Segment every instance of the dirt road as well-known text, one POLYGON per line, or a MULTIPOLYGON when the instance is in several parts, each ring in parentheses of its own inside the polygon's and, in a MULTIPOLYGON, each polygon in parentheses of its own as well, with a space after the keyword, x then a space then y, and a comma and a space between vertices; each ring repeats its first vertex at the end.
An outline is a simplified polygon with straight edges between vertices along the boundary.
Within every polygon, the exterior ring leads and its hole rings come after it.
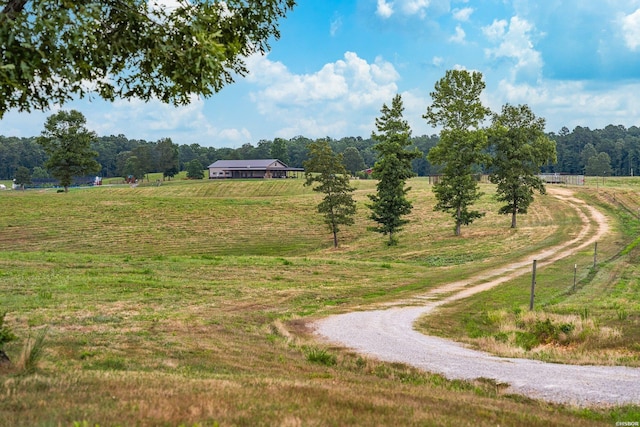
POLYGON ((466 379, 489 378, 508 386, 506 392, 522 394, 534 398, 554 402, 586 406, 640 404, 640 369, 635 368, 604 366, 582 366, 554 364, 526 359, 502 358, 467 348, 455 342, 422 334, 413 329, 414 322, 439 306, 484 291, 530 271, 532 259, 538 260, 538 266, 544 266, 566 257, 585 247, 593 244, 608 232, 608 225, 605 217, 596 209, 573 197, 570 190, 562 188, 549 188, 549 193, 574 207, 582 219, 583 225, 579 234, 572 240, 532 255, 525 260, 481 273, 466 280, 448 284, 416 297, 409 301, 404 300, 380 310, 356 312, 333 316, 316 322, 313 326, 317 334, 329 341, 384 361, 405 363, 432 372, 441 374, 451 379, 466 379))

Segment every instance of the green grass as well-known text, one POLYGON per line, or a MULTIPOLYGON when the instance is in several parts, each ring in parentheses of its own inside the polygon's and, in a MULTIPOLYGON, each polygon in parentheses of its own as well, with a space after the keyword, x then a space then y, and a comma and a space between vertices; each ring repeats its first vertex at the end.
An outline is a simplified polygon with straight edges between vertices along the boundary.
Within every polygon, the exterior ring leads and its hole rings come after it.
MULTIPOLYGON (((35 373, 25 375, 11 369, 0 372, 0 411, 7 426, 92 425, 280 425, 609 425, 618 420, 637 419, 638 408, 579 410, 503 395, 501 387, 488 381, 469 382, 451 381, 403 365, 382 363, 319 343, 305 326, 312 319, 411 296, 484 269, 494 267, 567 239, 580 222, 574 213, 550 197, 539 197, 529 215, 520 218, 518 230, 509 230, 510 218, 496 214, 490 185, 478 206, 488 214, 454 238, 451 217, 433 211, 434 199, 426 179, 411 180, 414 210, 397 246, 387 248, 384 236, 368 232, 367 194, 375 190, 375 181, 354 181, 358 210, 356 224, 339 235, 341 248, 332 249, 332 237, 314 209, 320 198, 299 180, 191 181, 176 179, 157 186, 146 182, 133 189, 125 184, 72 190, 67 195, 48 190, 0 193, 0 305, 8 313, 5 322, 20 338, 4 346, 10 357, 16 361, 28 337, 47 327, 48 333, 35 373)), ((601 289, 602 296, 631 301, 638 296, 619 281, 601 289)), ((603 259, 612 258, 632 237, 615 235, 611 242, 601 244, 603 259)), ((573 303, 578 294, 556 297, 557 291, 540 286, 540 302, 573 303)), ((634 320, 637 312, 630 303, 617 302, 615 322, 634 320)), ((478 295, 485 311, 505 298, 523 298, 516 292, 505 297, 492 293, 478 295)), ((636 270, 610 267, 632 281, 636 270)), ((589 316, 600 316, 599 302, 590 301, 589 316)), ((606 281, 604 265, 590 281, 606 281)), ((619 259, 632 264, 633 251, 619 259)), ((586 264, 591 254, 583 253, 578 258, 586 264)), ((467 324, 478 324, 470 310, 467 324)))
POLYGON ((640 366, 640 272, 638 261, 640 251, 632 242, 636 241, 640 224, 639 218, 629 214, 640 209, 639 199, 635 192, 622 187, 613 189, 586 188, 579 191, 580 196, 590 204, 597 206, 609 215, 612 231, 603 241, 598 242, 598 262, 595 269, 593 265, 595 247, 589 247, 538 272, 536 277, 535 314, 540 319, 527 326, 518 325, 520 313, 528 312, 531 277, 527 274, 491 290, 446 306, 420 323, 420 328, 425 332, 458 339, 478 348, 500 355, 534 358, 553 362, 587 364, 607 364, 640 366), (579 328, 580 333, 566 334, 551 340, 542 339, 535 327, 552 320, 555 329, 569 322, 571 328, 579 328), (489 319, 494 313, 515 313, 493 321, 489 319), (576 270, 576 287, 574 291, 574 270, 576 270), (584 319, 589 319, 591 323, 585 324, 584 319))

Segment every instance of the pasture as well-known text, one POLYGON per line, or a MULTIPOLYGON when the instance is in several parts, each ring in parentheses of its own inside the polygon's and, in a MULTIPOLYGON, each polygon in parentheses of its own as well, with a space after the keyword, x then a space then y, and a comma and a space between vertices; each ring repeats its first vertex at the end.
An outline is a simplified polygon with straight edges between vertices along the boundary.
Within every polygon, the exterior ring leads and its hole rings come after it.
MULTIPOLYGON (((581 223, 576 213, 551 196, 538 196, 529 214, 519 217, 519 228, 511 231, 509 217, 497 215, 492 186, 482 185, 485 194, 478 204, 486 217, 463 229, 461 238, 454 237, 451 217, 433 210, 435 200, 426 178, 410 181, 414 209, 396 247, 384 246, 385 237, 368 231, 367 195, 375 190, 375 181, 353 180, 358 208, 356 224, 340 232, 340 248, 333 250, 331 236, 314 208, 321 197, 302 185, 304 180, 198 181, 175 180, 159 186, 144 183, 135 188, 118 184, 71 190, 67 195, 48 190, 0 192, 0 311, 7 311, 5 323, 20 337, 4 347, 14 364, 0 372, 0 424, 16 426, 86 426, 341 425, 603 425, 640 418, 639 407, 582 409, 540 403, 518 396, 505 396, 492 381, 463 382, 451 381, 398 364, 383 363, 319 342, 306 325, 315 318, 370 306, 414 295, 484 269, 498 266, 571 237, 581 223), (47 333, 41 358, 33 372, 21 369, 21 352, 29 340, 46 328, 47 333)), ((637 249, 633 244, 638 231, 636 182, 608 180, 604 185, 576 189, 581 197, 603 209, 610 218, 613 233, 598 246, 601 267, 591 270, 587 251, 540 272, 548 285, 540 289, 541 306, 558 312, 586 310, 593 319, 622 328, 624 338, 615 345, 628 356, 609 363, 637 364, 637 337, 630 332, 639 322, 637 249), (567 293, 566 267, 579 262, 579 292, 567 293)), ((463 340, 476 339, 466 326, 482 323, 487 313, 513 309, 528 304, 528 287, 508 284, 445 309, 431 328, 437 333, 463 340)), ((489 324, 483 331, 486 336, 494 334, 489 324)))

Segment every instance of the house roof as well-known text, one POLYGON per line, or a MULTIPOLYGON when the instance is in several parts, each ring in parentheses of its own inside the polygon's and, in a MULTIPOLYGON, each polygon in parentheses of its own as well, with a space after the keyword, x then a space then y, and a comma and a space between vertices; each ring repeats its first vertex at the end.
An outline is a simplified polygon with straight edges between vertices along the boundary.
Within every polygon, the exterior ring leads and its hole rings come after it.
POLYGON ((207 167, 210 168, 216 168, 228 170, 282 170, 303 170, 298 168, 290 168, 278 159, 248 159, 246 160, 218 160, 207 167))

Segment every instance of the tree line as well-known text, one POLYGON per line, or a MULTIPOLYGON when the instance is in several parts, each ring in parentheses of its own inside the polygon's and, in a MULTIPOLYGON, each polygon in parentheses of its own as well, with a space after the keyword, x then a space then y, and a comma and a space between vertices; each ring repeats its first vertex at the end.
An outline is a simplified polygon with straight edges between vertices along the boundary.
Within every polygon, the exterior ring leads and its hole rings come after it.
MULTIPOLYGON (((136 173, 169 172, 176 167, 178 172, 186 170, 189 163, 197 159, 204 169, 216 160, 277 158, 292 167, 302 167, 308 156, 310 143, 327 140, 333 152, 343 154, 343 160, 348 171, 354 175, 363 170, 372 168, 379 156, 373 147, 376 143, 373 138, 352 137, 312 139, 302 136, 287 139, 261 140, 256 143, 246 143, 236 148, 219 148, 204 146, 197 143, 179 145, 166 138, 155 141, 131 139, 122 134, 96 137, 90 147, 98 153, 96 159, 101 166, 97 174, 103 177, 127 176, 132 169, 138 169, 136 173), (172 153, 168 161, 162 164, 162 151, 172 153), (134 155, 136 162, 129 160, 134 155)), ((541 171, 574 174, 584 174, 592 176, 627 176, 640 174, 640 128, 635 126, 627 128, 621 125, 609 125, 602 129, 591 129, 579 126, 571 131, 565 127, 558 132, 547 133, 548 137, 556 142, 557 163, 543 166, 541 171)), ((47 177, 43 167, 47 157, 45 151, 36 141, 36 137, 25 138, 6 136, 0 136, 0 179, 14 179, 19 166, 25 167, 32 173, 34 178, 47 177)), ((411 136, 409 146, 427 154, 440 141, 440 135, 411 136)), ((441 168, 431 163, 426 156, 412 160, 412 170, 418 176, 427 176, 441 173, 441 168)), ((481 167, 477 173, 488 172, 481 167)))

